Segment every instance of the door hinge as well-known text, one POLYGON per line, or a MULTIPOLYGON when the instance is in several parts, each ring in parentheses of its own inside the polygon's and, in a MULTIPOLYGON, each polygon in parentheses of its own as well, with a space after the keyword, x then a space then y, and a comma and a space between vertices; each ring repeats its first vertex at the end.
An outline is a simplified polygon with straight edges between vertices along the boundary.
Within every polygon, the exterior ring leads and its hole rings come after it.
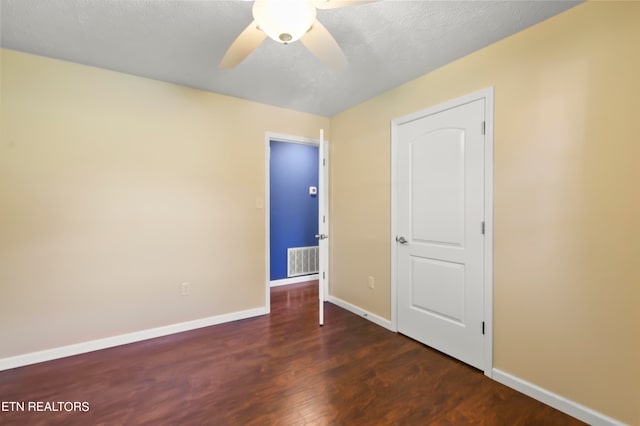
POLYGON ((485 135, 486 129, 486 123, 484 120, 481 124, 481 134, 484 135, 485 135))
POLYGON ((485 332, 485 323, 483 320, 482 325, 482 333, 484 336, 485 332))
POLYGON ((326 160, 327 159, 323 158, 323 166, 326 166, 326 160))
POLYGON ((481 232, 484 236, 485 232, 485 221, 482 221, 481 224, 481 232))
POLYGON ((326 216, 323 216, 323 223, 326 223, 326 216))
POLYGON ((323 275, 323 280, 326 278, 325 273, 324 271, 322 275, 323 275))

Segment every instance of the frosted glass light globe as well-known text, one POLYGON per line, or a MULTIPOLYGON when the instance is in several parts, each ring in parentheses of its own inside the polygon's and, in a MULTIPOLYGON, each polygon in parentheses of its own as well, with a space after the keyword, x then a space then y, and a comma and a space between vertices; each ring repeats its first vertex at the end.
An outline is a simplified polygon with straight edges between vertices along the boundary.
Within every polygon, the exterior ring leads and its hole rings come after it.
POLYGON ((252 11, 254 18, 258 24, 259 28, 263 30, 269 37, 278 42, 285 44, 295 41, 302 37, 310 28, 316 17, 316 9, 310 0, 255 0, 252 11))

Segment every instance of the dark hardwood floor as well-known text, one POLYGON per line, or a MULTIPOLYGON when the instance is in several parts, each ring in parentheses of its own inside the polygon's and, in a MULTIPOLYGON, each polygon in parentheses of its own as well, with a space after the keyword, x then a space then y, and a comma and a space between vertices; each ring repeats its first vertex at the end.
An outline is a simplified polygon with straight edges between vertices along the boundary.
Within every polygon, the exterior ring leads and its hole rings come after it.
POLYGON ((272 289, 272 315, 239 321, 6 371, 0 373, 0 402, 24 402, 24 411, 0 412, 0 424, 9 425, 383 425, 573 425, 581 422, 487 378, 480 372, 403 336, 388 331, 327 302, 325 327, 317 326, 317 286, 316 282, 272 289), (65 412, 73 406, 49 406, 63 411, 33 411, 33 404, 40 402, 36 409, 46 410, 44 403, 88 402, 77 411, 65 412))

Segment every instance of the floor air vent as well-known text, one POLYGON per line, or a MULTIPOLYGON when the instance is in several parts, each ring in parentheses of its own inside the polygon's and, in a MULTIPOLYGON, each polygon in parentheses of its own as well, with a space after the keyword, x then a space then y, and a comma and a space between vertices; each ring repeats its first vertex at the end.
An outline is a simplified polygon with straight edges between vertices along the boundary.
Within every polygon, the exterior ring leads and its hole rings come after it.
POLYGON ((287 277, 292 277, 309 274, 318 273, 319 268, 318 253, 318 246, 312 246, 308 247, 287 248, 288 270, 287 277))

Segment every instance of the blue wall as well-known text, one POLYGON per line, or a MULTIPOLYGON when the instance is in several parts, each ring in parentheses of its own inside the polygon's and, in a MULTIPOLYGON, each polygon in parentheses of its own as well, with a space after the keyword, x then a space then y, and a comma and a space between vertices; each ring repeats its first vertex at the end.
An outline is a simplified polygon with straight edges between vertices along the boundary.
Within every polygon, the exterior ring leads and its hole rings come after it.
POLYGON ((318 244, 315 236, 318 232, 318 202, 317 195, 309 195, 309 186, 318 187, 318 147, 300 144, 271 141, 270 146, 270 276, 271 280, 287 278, 287 248, 294 247, 314 246, 318 244))

